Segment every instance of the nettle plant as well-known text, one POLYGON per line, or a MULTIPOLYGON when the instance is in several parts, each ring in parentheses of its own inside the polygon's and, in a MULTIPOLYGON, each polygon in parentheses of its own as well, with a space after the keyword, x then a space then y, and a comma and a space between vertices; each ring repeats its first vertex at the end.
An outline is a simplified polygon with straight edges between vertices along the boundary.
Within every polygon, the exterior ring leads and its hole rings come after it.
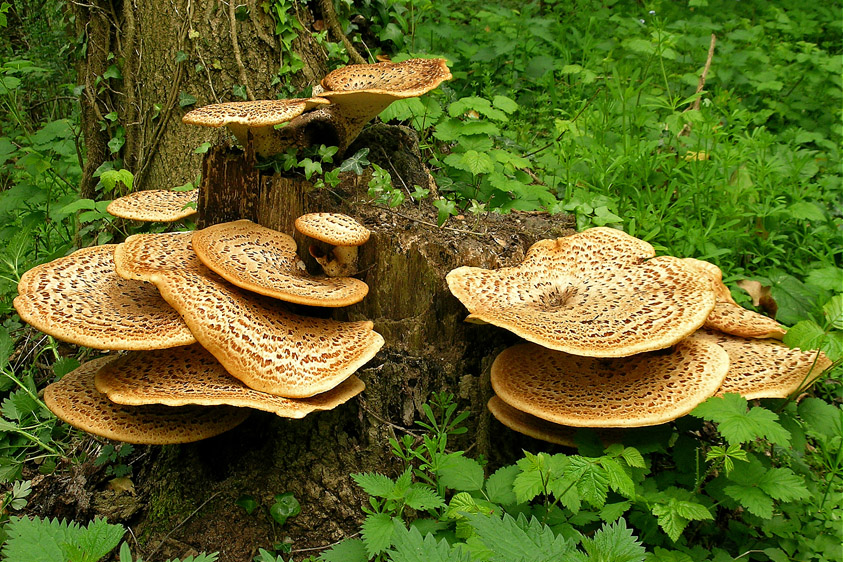
POLYGON ((839 499, 843 486, 842 428, 843 410, 815 398, 787 404, 778 414, 733 394, 710 399, 674 425, 627 433, 628 441, 638 446, 604 445, 593 432, 583 431, 578 435, 578 454, 524 451, 524 457, 487 475, 485 461, 448 448, 449 437, 465 432, 466 411, 455 416, 456 406, 449 394, 436 394, 424 408, 423 435, 407 434, 391 441, 393 453, 403 467, 394 478, 378 473, 353 473, 352 478, 369 496, 360 538, 347 539, 320 555, 325 562, 403 561, 542 561, 549 560, 604 561, 725 562, 740 558, 751 560, 838 560, 843 537, 839 499))

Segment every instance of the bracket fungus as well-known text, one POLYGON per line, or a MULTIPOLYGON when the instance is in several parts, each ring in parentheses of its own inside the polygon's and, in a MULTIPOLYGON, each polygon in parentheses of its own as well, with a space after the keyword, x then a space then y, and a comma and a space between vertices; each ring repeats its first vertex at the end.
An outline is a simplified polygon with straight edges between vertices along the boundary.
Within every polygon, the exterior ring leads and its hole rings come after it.
POLYGON ((147 190, 137 191, 113 200, 106 208, 107 212, 116 217, 133 220, 149 222, 174 222, 192 216, 197 213, 196 208, 198 196, 198 188, 187 191, 159 190, 147 190))
POLYGON ((85 363, 56 382, 47 386, 44 392, 44 400, 49 409, 59 418, 73 426, 98 436, 135 444, 167 444, 186 443, 212 437, 235 427, 248 417, 250 410, 231 406, 189 406, 177 408, 161 405, 125 406, 114 403, 96 389, 94 380, 97 372, 114 360, 115 356, 105 356, 85 363))
POLYGON ((95 373, 95 387, 115 403, 134 406, 157 404, 169 406, 202 405, 206 406, 227 405, 263 410, 281 417, 299 419, 316 410, 330 410, 359 394, 365 386, 359 378, 352 376, 330 390, 306 399, 290 399, 254 390, 229 374, 212 355, 198 344, 191 346, 152 351, 126 353, 109 362, 95 373))
POLYGON ((251 142, 257 156, 267 157, 280 153, 286 148, 275 129, 276 125, 286 123, 308 111, 316 107, 329 104, 329 100, 319 97, 311 98, 230 102, 209 105, 192 110, 182 117, 182 123, 215 128, 226 126, 244 148, 251 142))
POLYGON ((195 232, 192 237, 192 246, 201 261, 210 269, 228 281, 241 288, 288 302, 305 305, 328 307, 347 306, 361 301, 368 292, 368 287, 363 281, 350 277, 318 277, 308 274, 296 253, 296 244, 291 236, 259 225, 247 220, 217 224, 195 232))
POLYGON ((22 276, 18 286, 19 295, 14 299, 14 305, 22 320, 42 331, 64 341, 99 349, 126 350, 156 349, 191 344, 196 340, 178 313, 167 304, 153 286, 136 281, 123 279, 115 271, 114 253, 115 245, 103 245, 82 249, 62 258, 32 268, 22 276))
POLYGON ((652 257, 652 247, 622 232, 604 228, 595 228, 564 238, 540 241, 532 245, 521 265, 493 270, 465 266, 454 269, 446 277, 450 290, 469 310, 471 320, 485 322, 505 328, 530 341, 558 351, 593 357, 622 357, 669 347, 692 333, 704 323, 716 303, 710 282, 671 256, 652 257))
POLYGON ((495 392, 503 401, 519 410, 555 423, 576 427, 609 428, 638 427, 665 423, 688 413, 701 402, 715 394, 727 375, 729 359, 725 351, 717 345, 702 338, 693 336, 680 341, 669 350, 639 354, 632 357, 605 359, 579 356, 553 350, 531 343, 516 345, 505 350, 497 356, 491 367, 491 382, 495 392))
POLYGON ((319 254, 315 247, 311 245, 310 252, 329 277, 347 277, 357 272, 357 263, 358 247, 368 241, 370 235, 370 231, 351 217, 340 213, 310 213, 297 218, 295 222, 296 229, 304 235, 333 246, 330 254, 319 254))

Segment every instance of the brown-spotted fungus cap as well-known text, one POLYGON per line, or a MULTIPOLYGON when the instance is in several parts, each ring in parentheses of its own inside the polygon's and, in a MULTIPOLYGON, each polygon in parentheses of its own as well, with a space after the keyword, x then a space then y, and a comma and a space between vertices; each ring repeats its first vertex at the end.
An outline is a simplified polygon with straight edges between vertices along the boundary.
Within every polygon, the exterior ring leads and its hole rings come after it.
POLYGON ((89 361, 66 375, 60 380, 47 386, 44 392, 44 400, 47 406, 58 418, 79 429, 106 438, 136 444, 172 444, 193 442, 220 434, 236 426, 246 419, 251 410, 227 406, 208 407, 202 406, 188 406, 176 408, 161 405, 127 406, 115 404, 95 388, 94 379, 97 371, 113 360, 117 356, 108 356, 89 361))
POLYGON ((359 246, 365 243, 370 237, 370 231, 350 216, 338 213, 311 213, 298 217, 295 222, 295 228, 304 235, 335 246, 359 246))
MULTIPOLYGON (((135 256, 147 256, 147 261, 135 261, 134 271, 143 273, 158 289, 166 301, 180 313, 200 344, 213 354, 228 372, 253 389, 290 398, 305 398, 333 389, 374 356, 384 343, 382 336, 373 331, 372 321, 345 322, 299 316, 290 312, 278 301, 240 290, 224 280, 205 266, 191 249, 189 237, 171 237, 166 240, 178 267, 167 267, 166 257, 156 256, 154 252, 133 250, 135 256)), ((161 237, 161 235, 139 235, 146 237, 161 237)))
POLYGON ((806 388, 816 380, 833 363, 823 352, 815 350, 806 352, 788 347, 775 339, 745 338, 726 334, 716 330, 699 330, 695 336, 717 344, 725 350, 730 360, 729 372, 716 394, 737 393, 749 400, 761 398, 786 398, 798 390, 806 388))
MULTIPOLYGON (((502 424, 512 430, 536 439, 577 449, 576 434, 583 429, 550 422, 514 408, 497 396, 493 396, 488 402, 487 406, 491 414, 502 424)), ((616 429, 604 429, 598 431, 597 436, 604 445, 619 442, 622 430, 616 429)))
POLYGON ((107 206, 107 212, 116 217, 133 220, 152 222, 174 222, 193 215, 197 212, 195 207, 198 195, 198 188, 187 191, 157 190, 149 190, 137 191, 114 200, 107 206))
POLYGON ((118 275, 127 279, 150 281, 153 274, 184 270, 196 259, 196 255, 191 246, 193 231, 185 232, 157 233, 146 233, 129 236, 125 241, 117 246, 114 252, 115 269, 118 275))
POLYGON ((705 323, 705 327, 729 334, 746 338, 772 338, 781 339, 786 332, 786 328, 773 319, 753 311, 744 308, 735 302, 728 287, 722 281, 722 272, 717 266, 709 262, 692 258, 684 258, 683 262, 709 278, 715 290, 716 298, 716 304, 705 323))
POLYGON ((493 270, 464 266, 451 271, 446 277, 450 290, 468 309, 472 320, 486 322, 507 329, 528 340, 558 351, 594 357, 621 357, 668 347, 692 333, 703 324, 714 306, 715 296, 710 283, 688 268, 679 259, 668 256, 652 257, 652 247, 619 231, 597 227, 569 237, 539 241, 531 247, 521 265, 493 270))
POLYGON ((36 328, 64 341, 98 349, 129 350, 157 349, 190 344, 196 341, 179 314, 164 301, 154 286, 137 281, 124 279, 117 275, 113 256, 116 245, 102 245, 78 250, 70 255, 32 268, 23 275, 18 286, 19 296, 14 299, 14 305, 23 320, 36 328))
POLYGON ((270 412, 285 418, 302 418, 312 411, 333 409, 360 393, 365 386, 359 378, 352 376, 331 390, 306 399, 289 399, 250 389, 240 381, 229 374, 212 355, 198 344, 190 346, 145 352, 132 352, 124 354, 104 366, 96 373, 95 380, 96 388, 115 403, 135 406, 151 404, 161 404, 169 406, 200 405, 227 405, 250 408, 270 412))
POLYGON ((506 349, 497 356, 491 368, 491 383, 496 394, 507 403, 517 409, 555 423, 577 427, 605 427, 616 428, 649 426, 667 422, 686 414, 717 391, 727 374, 730 361, 725 351, 715 344, 691 335, 667 350, 639 354, 631 357, 606 359, 579 356, 551 350, 535 344, 520 344, 506 349))
POLYGON ((245 147, 248 139, 248 132, 252 133, 255 152, 261 156, 270 156, 283 149, 274 133, 274 126, 287 122, 316 107, 328 105, 329 101, 320 97, 294 99, 229 102, 205 106, 192 110, 183 116, 182 123, 210 127, 226 126, 237 139, 240 144, 245 147))
POLYGON ((296 243, 290 236, 247 220, 219 224, 194 232, 192 239, 193 249, 204 264, 231 283, 247 290, 297 304, 328 307, 347 306, 361 301, 368 292, 368 287, 363 281, 349 277, 318 277, 307 274, 296 253, 296 243))

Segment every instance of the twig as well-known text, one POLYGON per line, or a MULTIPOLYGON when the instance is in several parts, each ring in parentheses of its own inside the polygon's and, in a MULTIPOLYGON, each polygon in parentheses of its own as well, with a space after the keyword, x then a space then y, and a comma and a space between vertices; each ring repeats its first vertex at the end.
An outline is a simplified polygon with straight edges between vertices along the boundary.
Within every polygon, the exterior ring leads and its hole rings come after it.
POLYGON ((332 0, 319 0, 319 5, 323 18, 327 28, 334 39, 341 42, 345 47, 352 62, 356 64, 366 64, 367 62, 360 54, 353 45, 343 31, 335 11, 332 0))
POLYGON ((228 12, 230 23, 230 33, 234 57, 238 68, 239 78, 245 88, 248 99, 253 102, 256 99, 248 81, 248 77, 244 66, 242 60, 236 29, 236 18, 234 0, 229 0, 228 7, 228 12))
POLYGON ((380 422, 389 426, 402 432, 410 435, 416 438, 420 438, 420 435, 402 426, 393 423, 389 421, 384 419, 376 414, 370 410, 362 402, 358 402, 359 407, 369 415, 373 417, 380 422))
MULTIPOLYGON (((524 158, 528 158, 548 148, 561 139, 567 130, 567 129, 561 132, 554 140, 539 148, 521 156, 524 158)), ((571 123, 576 122, 583 112, 587 109, 602 90, 602 86, 595 91, 595 92, 592 96, 571 121, 571 123)))
MULTIPOLYGON (((700 77, 695 94, 699 94, 702 92, 705 85, 707 75, 710 69, 715 49, 716 39, 716 34, 711 34, 710 46, 708 52, 707 59, 700 77)), ((687 122, 677 136, 685 136, 691 133, 691 124, 687 122)), ((692 109, 695 110, 699 110, 701 103, 701 98, 697 97, 693 104, 684 110, 686 112, 692 109)))
POLYGON ((383 207, 372 203, 368 203, 371 205, 390 212, 402 218, 437 229, 442 229, 464 234, 468 234, 476 236, 485 236, 489 233, 486 231, 482 232, 478 232, 438 225, 427 221, 407 216, 392 209, 387 207, 383 207))
POLYGON ((162 539, 154 550, 146 556, 147 559, 151 559, 176 530, 177 530, 207 505, 212 500, 223 492, 222 491, 218 491, 212 495, 177 525, 162 539))
POLYGON ((348 539, 352 539, 360 535, 359 532, 327 545, 318 547, 314 547, 299 549, 292 549, 289 553, 298 553, 324 550, 332 547, 348 539))

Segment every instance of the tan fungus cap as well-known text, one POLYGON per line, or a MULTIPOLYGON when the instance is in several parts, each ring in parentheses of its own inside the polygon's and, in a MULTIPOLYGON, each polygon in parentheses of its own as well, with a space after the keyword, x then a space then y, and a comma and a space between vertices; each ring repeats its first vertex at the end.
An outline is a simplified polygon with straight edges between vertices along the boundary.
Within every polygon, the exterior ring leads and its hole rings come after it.
POLYGON ((368 292, 368 286, 362 281, 349 277, 317 277, 306 273, 296 253, 296 244, 292 237, 246 220, 218 224, 193 233, 192 245, 197 255, 205 265, 228 281, 244 289, 289 302, 313 306, 336 307, 351 305, 362 300, 368 292))
POLYGON ((524 261, 519 266, 490 270, 473 267, 459 267, 446 276, 450 291, 468 308, 472 322, 484 321, 509 330, 528 340, 558 351, 594 357, 621 357, 668 347, 692 333, 703 324, 714 306, 714 294, 709 282, 690 270, 677 258, 662 256, 644 260, 650 249, 626 235, 611 234, 613 243, 603 247, 590 241, 595 233, 600 240, 610 229, 602 229, 596 233, 588 231, 570 237, 538 242, 530 248, 524 261))
POLYGON ((359 246, 365 243, 370 237, 370 231, 350 216, 338 213, 309 213, 296 219, 295 226, 298 231, 306 236, 337 246, 359 246))
POLYGON ((176 408, 158 405, 138 406, 124 406, 113 403, 95 388, 94 379, 96 372, 116 357, 108 356, 89 361, 66 375, 61 380, 46 387, 44 397, 47 407, 63 421, 81 430, 106 438, 136 444, 157 445, 193 442, 220 434, 242 423, 250 413, 249 409, 224 406, 215 407, 191 406, 176 408))
POLYGON ((187 191, 155 190, 137 191, 114 200, 107 207, 107 212, 114 216, 126 219, 141 221, 174 222, 193 215, 197 212, 195 206, 198 196, 198 189, 187 191))
MULTIPOLYGON (((499 396, 494 396, 488 401, 487 406, 490 412, 497 420, 510 429, 533 438, 568 447, 577 448, 576 435, 581 428, 577 428, 553 423, 516 409, 505 402, 499 396)), ((605 429, 599 431, 597 435, 604 445, 620 442, 621 430, 609 430, 605 429)))
POLYGON ((683 262, 709 278, 715 289, 716 299, 715 307, 705 322, 704 326, 728 334, 748 338, 772 338, 781 339, 786 332, 786 328, 773 319, 753 311, 744 308, 737 304, 731 296, 730 290, 722 281, 722 272, 717 266, 711 263, 693 258, 684 258, 683 262))
POLYGON ((359 378, 352 376, 330 391, 309 398, 297 400, 285 398, 250 389, 240 381, 230 375, 210 353, 198 344, 190 346, 157 351, 127 353, 110 362, 98 371, 95 378, 96 388, 114 402, 134 406, 158 403, 170 406, 182 406, 192 404, 209 406, 226 405, 251 408, 266 411, 287 418, 302 418, 312 411, 333 409, 360 393, 366 387, 359 378))
POLYGON ((726 352, 715 344, 693 336, 680 341, 669 350, 646 353, 624 358, 601 359, 578 356, 550 350, 535 344, 520 344, 507 349, 498 355, 491 368, 491 382, 496 395, 515 408, 554 423, 578 427, 635 427, 655 425, 670 421, 688 413, 697 405, 715 393, 726 376, 730 364, 726 352))
POLYGON ((193 232, 152 233, 137 234, 130 236, 122 243, 117 246, 114 252, 115 269, 118 275, 127 279, 150 281, 153 274, 184 270, 196 259, 196 255, 192 248, 191 243, 193 232))
POLYGON ((116 245, 102 245, 78 250, 68 256, 32 268, 23 275, 18 286, 19 296, 14 299, 14 305, 23 320, 37 328, 63 341, 99 349, 141 350, 163 348, 190 344, 196 341, 179 314, 164 301, 153 285, 124 279, 117 275, 113 255, 116 245))
POLYGON ((711 330, 700 330, 695 337, 702 338, 717 344, 727 352, 730 360, 730 367, 726 378, 716 394, 738 393, 748 400, 762 398, 786 398, 798 390, 809 387, 833 363, 823 352, 815 350, 807 352, 790 348, 775 339, 748 339, 711 330))

